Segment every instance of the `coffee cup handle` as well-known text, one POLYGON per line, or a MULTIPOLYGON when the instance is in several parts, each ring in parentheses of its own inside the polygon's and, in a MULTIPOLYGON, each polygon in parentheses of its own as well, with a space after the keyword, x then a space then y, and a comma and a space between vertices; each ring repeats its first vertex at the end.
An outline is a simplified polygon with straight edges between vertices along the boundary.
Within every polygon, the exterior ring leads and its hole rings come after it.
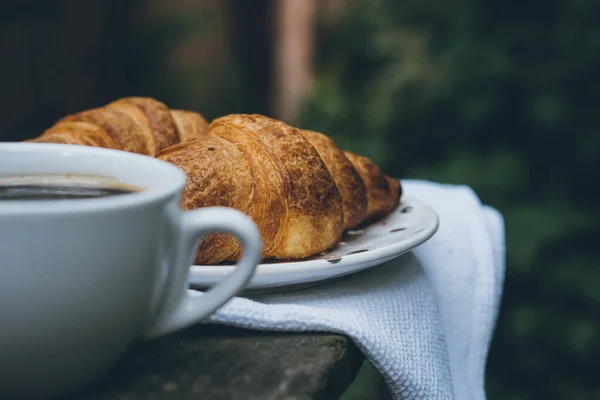
POLYGON ((145 339, 152 339, 187 327, 201 321, 232 298, 245 286, 252 276, 262 256, 262 245, 259 232, 252 220, 244 214, 234 209, 223 207, 210 207, 184 212, 181 221, 181 238, 177 262, 168 279, 166 285, 165 300, 155 321, 145 335, 145 339), (197 244, 209 232, 217 232, 228 233, 237 238, 243 248, 243 253, 234 272, 203 294, 193 295, 188 292, 188 286, 189 270, 197 244))

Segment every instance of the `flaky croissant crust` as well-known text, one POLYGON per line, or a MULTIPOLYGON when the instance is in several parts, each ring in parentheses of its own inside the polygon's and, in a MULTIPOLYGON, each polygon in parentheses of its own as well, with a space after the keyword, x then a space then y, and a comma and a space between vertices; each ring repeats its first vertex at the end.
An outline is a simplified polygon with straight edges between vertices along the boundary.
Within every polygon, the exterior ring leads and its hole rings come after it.
MULTIPOLYGON (((242 211, 253 219, 261 235, 264 259, 301 259, 321 253, 336 246, 340 242, 343 232, 372 222, 385 216, 395 208, 402 193, 400 182, 387 176, 370 159, 339 149, 333 140, 322 133, 299 129, 280 121, 257 114, 231 114, 216 119, 209 124, 199 113, 170 109, 164 104, 149 97, 130 97, 117 100, 102 107, 84 111, 62 118, 40 136, 29 141, 74 144, 110 148, 152 156, 176 165, 186 173, 187 178, 182 201, 185 210, 211 206, 226 206, 242 211)), ((200 244, 195 260, 197 264, 215 264, 238 261, 241 255, 241 247, 231 236, 215 233, 207 236, 200 244)))
POLYGON ((115 101, 101 107, 83 111, 62 118, 40 136, 27 141, 34 142, 59 143, 84 145, 122 150, 150 156, 155 156, 164 149, 175 144, 195 139, 201 136, 208 128, 208 124, 201 114, 179 110, 171 110, 163 103, 149 97, 127 97, 115 101))

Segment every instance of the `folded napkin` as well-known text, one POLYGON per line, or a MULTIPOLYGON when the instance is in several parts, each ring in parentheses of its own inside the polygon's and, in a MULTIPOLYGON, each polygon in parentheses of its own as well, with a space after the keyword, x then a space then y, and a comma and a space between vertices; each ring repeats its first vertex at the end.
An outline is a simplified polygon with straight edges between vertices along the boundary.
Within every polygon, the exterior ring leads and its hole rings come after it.
POLYGON ((439 230, 429 241, 409 253, 387 263, 319 286, 287 293, 262 295, 249 298, 235 297, 211 317, 211 322, 256 329, 286 331, 318 331, 342 333, 350 337, 385 378, 395 399, 485 399, 484 371, 489 346, 499 307, 505 268, 503 219, 498 212, 481 204, 475 193, 468 187, 432 183, 421 181, 403 181, 405 192, 424 201, 434 208, 440 217, 439 230))

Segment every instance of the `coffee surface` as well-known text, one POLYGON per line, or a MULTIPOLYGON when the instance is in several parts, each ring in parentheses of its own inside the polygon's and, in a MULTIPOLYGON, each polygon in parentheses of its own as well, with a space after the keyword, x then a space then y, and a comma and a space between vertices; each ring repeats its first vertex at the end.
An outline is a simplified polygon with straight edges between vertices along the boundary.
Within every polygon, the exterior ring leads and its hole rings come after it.
POLYGON ((18 176, 0 177, 0 201, 7 200, 21 201, 22 200, 57 200, 80 199, 98 198, 121 195, 139 191, 139 189, 108 178, 103 177, 68 175, 24 175, 18 176))
POLYGON ((27 185, 21 186, 0 187, 0 200, 45 200, 68 199, 95 198, 126 194, 133 192, 124 189, 87 187, 65 186, 27 185))

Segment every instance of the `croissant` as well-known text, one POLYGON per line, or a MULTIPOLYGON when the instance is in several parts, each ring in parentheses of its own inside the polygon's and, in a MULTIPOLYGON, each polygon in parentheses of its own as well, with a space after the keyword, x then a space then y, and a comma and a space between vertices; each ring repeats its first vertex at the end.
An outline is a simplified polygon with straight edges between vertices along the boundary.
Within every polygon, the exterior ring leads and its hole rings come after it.
POLYGON ((179 110, 169 110, 165 104, 151 98, 143 97, 128 97, 110 103, 102 107, 84 111, 62 118, 40 136, 27 141, 37 142, 75 144, 108 148, 122 150, 151 156, 155 156, 164 149, 172 145, 194 139, 205 133, 208 128, 208 123, 200 114, 179 110))
MULTIPOLYGON (((170 110, 161 102, 147 97, 130 97, 115 101, 103 107, 80 112, 60 119, 40 136, 29 141, 73 144, 104 147, 153 156, 176 165, 186 173, 187 179, 182 199, 183 207, 187 210, 212 206, 226 206, 242 211, 253 219, 261 235, 264 259, 300 259, 319 254, 338 245, 344 232, 372 222, 385 216, 395 208, 402 193, 400 182, 387 176, 369 159, 340 149, 331 138, 321 133, 296 128, 283 122, 260 115, 234 114, 223 116, 209 123, 199 114, 187 111, 170 110)), ((206 236, 200 243, 195 260, 197 264, 216 264, 239 261, 242 250, 237 241, 230 235, 215 233, 206 236)))
POLYGON ((367 186, 366 195, 367 193, 367 219, 361 222, 366 223, 375 221, 387 215, 396 205, 402 193, 402 188, 398 179, 393 179, 385 175, 376 164, 373 163, 369 158, 361 156, 345 151, 344 154, 353 165, 357 171, 362 180, 367 186))
MULTIPOLYGON (((207 132, 196 140, 169 147, 159 154, 158 158, 176 165, 185 171, 188 178, 184 195, 184 209, 212 206, 226 206, 235 208, 249 215, 257 225, 263 242, 263 258, 268 259, 301 259, 324 252, 340 242, 343 232, 386 215, 395 207, 401 194, 400 181, 386 177, 379 168, 368 159, 340 150, 332 139, 320 133, 298 129, 279 121, 260 115, 232 114, 213 120, 207 132)), ((240 259, 241 251, 239 244, 232 238, 222 233, 208 236, 200 245, 196 259, 196 264, 212 264, 240 259)))

